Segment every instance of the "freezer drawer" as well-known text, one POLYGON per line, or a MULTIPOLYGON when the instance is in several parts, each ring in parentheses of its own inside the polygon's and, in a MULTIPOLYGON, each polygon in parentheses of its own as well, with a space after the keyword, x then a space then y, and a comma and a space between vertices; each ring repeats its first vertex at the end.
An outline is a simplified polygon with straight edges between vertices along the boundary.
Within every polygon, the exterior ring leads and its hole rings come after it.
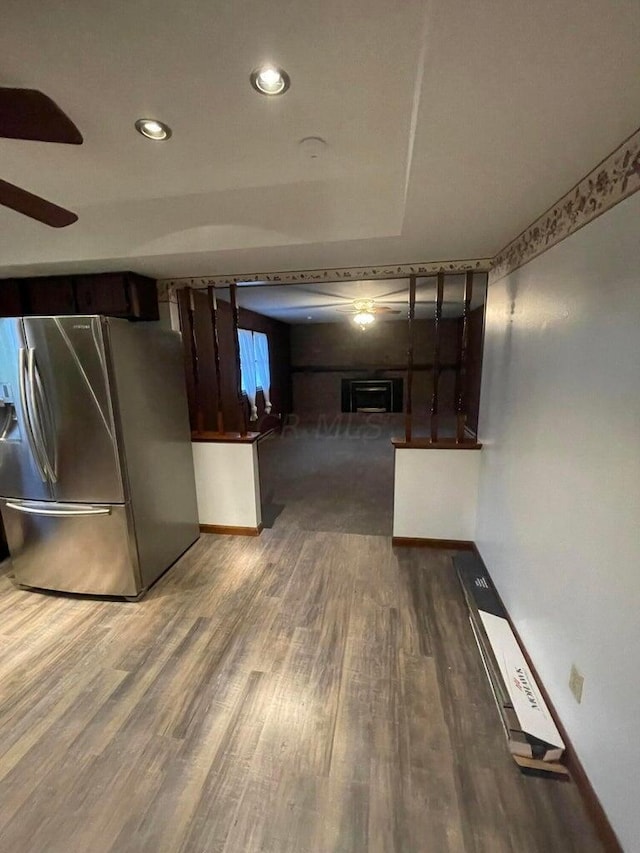
POLYGON ((51 590, 98 595, 134 596, 140 591, 139 576, 135 544, 130 540, 126 505, 96 505, 2 499, 1 505, 7 538, 17 584, 51 590))

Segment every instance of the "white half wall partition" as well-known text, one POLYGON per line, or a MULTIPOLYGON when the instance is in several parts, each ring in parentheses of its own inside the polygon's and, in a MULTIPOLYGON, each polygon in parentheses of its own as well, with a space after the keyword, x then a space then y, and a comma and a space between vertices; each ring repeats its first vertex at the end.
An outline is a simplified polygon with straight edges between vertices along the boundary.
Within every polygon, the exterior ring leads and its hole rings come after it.
POLYGON ((394 502, 393 535, 395 539, 452 540, 471 542, 475 536, 481 450, 477 446, 472 449, 402 446, 395 446, 394 502))
POLYGON ((199 520, 202 529, 206 532, 221 532, 258 535, 262 526, 257 441, 231 440, 204 440, 192 442, 199 520))

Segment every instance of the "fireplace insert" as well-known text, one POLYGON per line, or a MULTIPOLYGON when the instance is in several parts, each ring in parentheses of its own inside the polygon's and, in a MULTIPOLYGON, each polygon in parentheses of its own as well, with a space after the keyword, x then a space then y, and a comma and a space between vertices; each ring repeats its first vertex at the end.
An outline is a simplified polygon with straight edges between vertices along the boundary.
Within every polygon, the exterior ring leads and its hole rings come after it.
POLYGON ((385 379, 342 379, 342 412, 378 413, 393 412, 403 412, 403 378, 385 379))

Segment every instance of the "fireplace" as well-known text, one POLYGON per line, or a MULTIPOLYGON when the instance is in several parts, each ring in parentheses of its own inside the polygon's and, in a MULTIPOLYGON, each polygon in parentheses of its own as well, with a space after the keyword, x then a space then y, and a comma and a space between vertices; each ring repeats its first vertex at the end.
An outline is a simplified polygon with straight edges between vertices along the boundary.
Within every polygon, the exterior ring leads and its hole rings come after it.
POLYGON ((403 378, 393 379, 342 379, 342 412, 374 413, 401 412, 403 408, 403 378))

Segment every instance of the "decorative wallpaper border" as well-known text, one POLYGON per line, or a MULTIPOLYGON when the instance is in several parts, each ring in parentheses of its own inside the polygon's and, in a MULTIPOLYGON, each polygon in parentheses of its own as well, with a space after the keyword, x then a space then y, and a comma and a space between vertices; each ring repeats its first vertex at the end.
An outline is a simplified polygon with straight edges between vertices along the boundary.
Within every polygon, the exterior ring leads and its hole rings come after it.
POLYGON ((203 288, 211 285, 223 287, 235 283, 293 284, 408 277, 410 275, 431 275, 441 271, 452 273, 473 271, 489 271, 489 286, 546 251, 640 189, 640 127, 567 193, 492 258, 426 262, 413 264, 277 272, 168 279, 157 281, 160 301, 171 301, 176 289, 183 287, 203 288))
POLYGON ((441 271, 449 273, 465 272, 469 270, 478 271, 489 271, 491 264, 491 258, 439 261, 402 265, 381 265, 362 267, 279 272, 259 273, 231 276, 220 276, 167 279, 158 281, 159 301, 170 301, 172 291, 182 287, 204 288, 211 285, 223 287, 235 283, 250 282, 272 284, 283 284, 322 283, 349 280, 355 281, 406 277, 413 275, 431 275, 441 271))
POLYGON ((489 280, 489 286, 549 249, 640 189, 640 127, 556 203, 499 252, 493 260, 489 280))

